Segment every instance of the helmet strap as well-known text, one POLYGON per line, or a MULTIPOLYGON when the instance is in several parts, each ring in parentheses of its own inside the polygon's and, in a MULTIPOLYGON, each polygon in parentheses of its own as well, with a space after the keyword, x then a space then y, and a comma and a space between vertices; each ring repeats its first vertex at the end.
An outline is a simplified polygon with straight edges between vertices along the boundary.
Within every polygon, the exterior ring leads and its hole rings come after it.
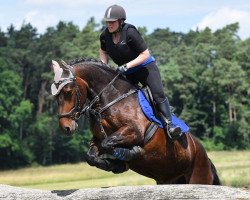
POLYGON ((120 19, 118 19, 119 26, 118 29, 114 32, 112 33, 118 33, 122 31, 122 26, 124 22, 124 20, 120 19))

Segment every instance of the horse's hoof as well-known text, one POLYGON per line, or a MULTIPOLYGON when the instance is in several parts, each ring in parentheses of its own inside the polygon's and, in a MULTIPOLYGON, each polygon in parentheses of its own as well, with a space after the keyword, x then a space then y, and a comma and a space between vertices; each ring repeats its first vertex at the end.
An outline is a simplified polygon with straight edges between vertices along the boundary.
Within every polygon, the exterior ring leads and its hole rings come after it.
POLYGON ((122 173, 126 171, 128 171, 129 168, 127 164, 125 163, 127 162, 118 161, 120 162, 118 162, 115 164, 114 165, 112 171, 115 175, 116 174, 122 173))
POLYGON ((85 157, 86 162, 91 166, 95 166, 95 156, 91 156, 86 154, 85 157))

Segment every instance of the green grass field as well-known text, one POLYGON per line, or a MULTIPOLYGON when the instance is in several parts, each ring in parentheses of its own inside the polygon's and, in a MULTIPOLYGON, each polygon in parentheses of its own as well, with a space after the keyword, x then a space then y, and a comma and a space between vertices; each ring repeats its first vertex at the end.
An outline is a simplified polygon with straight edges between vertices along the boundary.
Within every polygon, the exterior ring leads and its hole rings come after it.
MULTIPOLYGON (((84 188, 103 187, 117 186, 134 185, 154 185, 155 181, 137 174, 129 170, 128 172, 121 174, 114 174, 110 172, 105 172, 94 167, 91 167, 84 163, 74 164, 58 165, 47 167, 36 167, 14 170, 0 171, 0 184, 5 184, 30 188, 35 188, 51 190, 74 189, 84 188)), ((218 171, 218 173, 223 185, 238 187, 250 186, 250 151, 236 151, 234 152, 208 152, 209 156, 215 165, 218 171)))

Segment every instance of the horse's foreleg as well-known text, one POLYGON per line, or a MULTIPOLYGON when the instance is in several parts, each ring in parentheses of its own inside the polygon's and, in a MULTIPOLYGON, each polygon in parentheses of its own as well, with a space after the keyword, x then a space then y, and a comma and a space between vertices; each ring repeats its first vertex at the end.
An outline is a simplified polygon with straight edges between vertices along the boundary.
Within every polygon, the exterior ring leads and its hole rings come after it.
POLYGON ((99 155, 99 149, 97 144, 93 141, 92 141, 89 149, 85 157, 85 158, 87 162, 90 166, 94 166, 100 169, 107 171, 111 171, 114 173, 121 173, 127 171, 128 169, 125 162, 123 161, 117 160, 101 157, 99 155))
POLYGON ((132 127, 128 126, 124 126, 118 129, 118 130, 107 137, 103 140, 101 144, 104 149, 112 149, 116 147, 130 147, 141 144, 143 143, 144 135, 138 131, 135 131, 132 127))
POLYGON ((115 157, 120 160, 129 161, 137 157, 141 156, 144 152, 144 150, 139 146, 137 145, 141 143, 143 139, 142 135, 138 134, 138 132, 136 132, 131 128, 129 126, 125 126, 123 127, 122 127, 117 131, 106 138, 105 138, 101 144, 103 148, 111 152, 111 154, 115 157), (123 148, 125 147, 130 147, 128 148, 123 148))
POLYGON ((99 153, 99 149, 96 143, 92 140, 89 148, 86 154, 85 158, 87 163, 91 166, 96 166, 96 158, 97 158, 99 153))

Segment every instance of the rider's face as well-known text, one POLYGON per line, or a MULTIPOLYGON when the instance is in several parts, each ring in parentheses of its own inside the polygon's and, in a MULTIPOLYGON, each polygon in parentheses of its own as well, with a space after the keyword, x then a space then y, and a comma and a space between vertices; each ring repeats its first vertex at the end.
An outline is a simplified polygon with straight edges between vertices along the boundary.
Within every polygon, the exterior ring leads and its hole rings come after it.
POLYGON ((113 33, 117 31, 119 27, 119 21, 117 20, 115 21, 110 21, 106 22, 108 29, 110 33, 113 33))

